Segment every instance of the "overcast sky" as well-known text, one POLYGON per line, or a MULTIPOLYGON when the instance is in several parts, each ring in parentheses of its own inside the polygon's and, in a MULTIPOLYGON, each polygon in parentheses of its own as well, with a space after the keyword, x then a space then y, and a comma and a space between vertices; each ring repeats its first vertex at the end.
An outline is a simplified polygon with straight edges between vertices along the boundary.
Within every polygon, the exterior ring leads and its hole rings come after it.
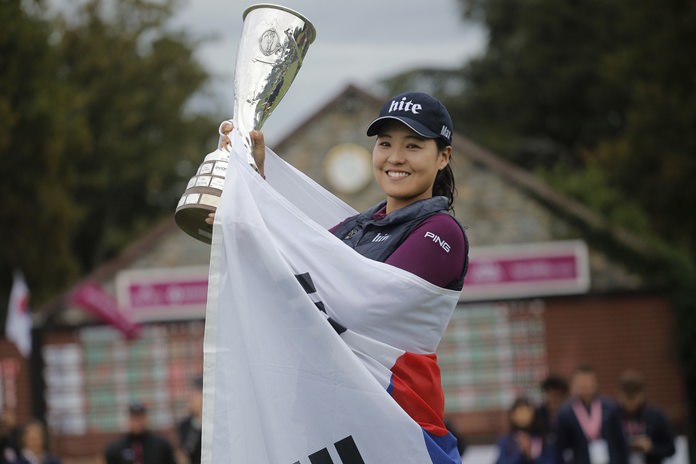
MULTIPOLYGON (((270 2, 290 8, 302 14, 313 23, 317 31, 317 37, 306 54, 303 65, 290 89, 266 122, 263 129, 270 144, 283 137, 307 117, 351 83, 372 91, 379 80, 402 71, 425 66, 452 68, 460 66, 484 48, 485 35, 480 27, 462 21, 457 5, 457 0, 353 0, 341 2, 334 0, 278 0, 270 2)), ((233 109, 233 82, 237 48, 243 24, 242 15, 245 9, 258 2, 234 0, 182 0, 183 7, 174 17, 174 27, 183 28, 194 38, 210 37, 199 50, 199 59, 215 77, 208 93, 217 96, 215 105, 231 117, 233 109)), ((51 5, 67 13, 85 0, 49 0, 51 5)))
MULTIPOLYGON (((317 31, 317 38, 308 51, 302 67, 289 91, 265 124, 264 131, 270 144, 283 136, 351 82, 369 90, 380 79, 411 68, 431 65, 443 67, 457 67, 482 50, 485 38, 481 28, 461 21, 456 0, 353 0, 346 2, 331 0, 285 0, 273 2, 298 11, 313 23, 317 31)), ((255 2, 242 2, 234 0, 189 0, 185 7, 176 17, 176 24, 185 28, 196 37, 211 35, 216 38, 200 49, 200 59, 216 77, 213 89, 220 96, 222 109, 232 116, 233 100, 233 80, 237 46, 241 32, 243 11, 255 2)))

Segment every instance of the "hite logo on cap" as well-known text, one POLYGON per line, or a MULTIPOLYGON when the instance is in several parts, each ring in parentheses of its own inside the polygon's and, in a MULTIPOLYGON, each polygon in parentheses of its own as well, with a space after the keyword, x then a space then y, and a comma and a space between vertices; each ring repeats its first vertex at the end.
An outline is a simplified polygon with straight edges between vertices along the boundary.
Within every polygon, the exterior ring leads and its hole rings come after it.
POLYGON ((451 117, 442 103, 430 95, 420 92, 407 92, 393 97, 386 101, 382 106, 378 117, 368 127, 367 132, 368 136, 378 135, 383 125, 390 120, 397 120, 405 125, 422 137, 432 139, 439 139, 451 145, 452 129, 451 117))
POLYGON ((406 97, 403 97, 400 101, 396 100, 392 101, 389 108, 388 113, 391 113, 395 111, 400 111, 411 112, 414 114, 419 114, 422 109, 421 105, 416 103, 414 104, 412 100, 406 101, 406 97))

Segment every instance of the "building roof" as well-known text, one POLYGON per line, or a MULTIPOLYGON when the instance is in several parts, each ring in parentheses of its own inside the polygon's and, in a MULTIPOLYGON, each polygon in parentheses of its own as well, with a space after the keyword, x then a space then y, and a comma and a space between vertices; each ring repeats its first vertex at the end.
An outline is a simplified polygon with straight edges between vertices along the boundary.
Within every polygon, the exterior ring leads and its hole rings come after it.
MULTIPOLYGON (((606 218, 581 203, 554 189, 529 171, 517 166, 492 152, 478 145, 474 141, 455 131, 453 135, 453 148, 455 152, 468 159, 491 170, 511 184, 533 195, 544 203, 567 216, 571 217, 593 229, 604 232, 619 244, 637 253, 647 253, 648 249, 645 243, 629 231, 622 228, 611 225, 606 218)), ((386 98, 380 98, 354 85, 348 85, 344 90, 291 131, 277 145, 282 154, 282 147, 292 140, 295 135, 320 121, 325 114, 337 110, 347 99, 360 98, 373 106, 376 114, 386 98)))
MULTIPOLYGON (((647 246, 639 239, 626 230, 614 227, 603 217, 577 201, 572 199, 552 188, 531 173, 509 162, 480 146, 462 134, 456 133, 453 136, 453 149, 457 154, 475 165, 485 169, 501 179, 507 185, 524 192, 549 208, 562 217, 572 222, 583 230, 607 237, 616 245, 634 255, 646 255, 648 251, 647 246)), ((188 248, 187 242, 197 242, 181 232, 175 224, 173 216, 155 225, 150 231, 127 247, 115 257, 95 269, 74 285, 39 308, 35 314, 35 324, 41 325, 55 319, 66 307, 66 298, 75 288, 88 281, 95 281, 107 286, 112 285, 117 273, 132 266, 145 255, 161 244, 168 237, 176 236, 180 247, 188 248)), ((382 103, 382 99, 354 85, 348 85, 347 87, 297 126, 273 148, 283 155, 284 149, 290 146, 296 138, 324 121, 327 115, 345 110, 358 102, 370 108, 373 114, 377 114, 382 103)))

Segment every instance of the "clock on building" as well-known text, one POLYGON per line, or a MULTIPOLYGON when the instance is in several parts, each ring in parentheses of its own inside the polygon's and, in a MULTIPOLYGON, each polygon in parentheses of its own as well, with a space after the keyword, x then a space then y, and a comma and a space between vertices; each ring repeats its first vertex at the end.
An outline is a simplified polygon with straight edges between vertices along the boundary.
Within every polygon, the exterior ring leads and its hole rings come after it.
POLYGON ((369 183, 372 178, 372 163, 370 151, 358 144, 341 144, 334 147, 328 152, 324 159, 324 167, 325 175, 330 187, 339 193, 346 194, 354 194, 365 188, 369 183))

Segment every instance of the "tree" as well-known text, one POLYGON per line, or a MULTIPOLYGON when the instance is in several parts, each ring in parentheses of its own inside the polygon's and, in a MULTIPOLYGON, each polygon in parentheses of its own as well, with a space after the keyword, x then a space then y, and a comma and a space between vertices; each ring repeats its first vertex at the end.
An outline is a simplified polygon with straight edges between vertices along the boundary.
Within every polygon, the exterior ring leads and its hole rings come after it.
POLYGON ((547 180, 564 190, 570 178, 577 176, 594 180, 583 188, 577 181, 569 193, 623 225, 634 229, 637 222, 643 224, 640 233, 658 235, 681 248, 696 262, 696 214, 684 215, 681 207, 687 199, 696 197, 696 188, 690 180, 696 173, 694 124, 696 117, 696 66, 686 45, 696 39, 696 5, 688 0, 650 1, 637 4, 622 0, 552 1, 516 2, 512 0, 459 0, 465 18, 484 22, 489 32, 488 48, 484 54, 466 65, 461 72, 464 91, 461 97, 451 95, 455 120, 463 121, 471 137, 524 167, 543 172, 547 180), (612 191, 613 201, 607 202, 607 191, 612 191), (623 218, 633 222, 622 224, 623 218))
MULTIPOLYGON (((71 191, 78 175, 70 160, 84 151, 86 124, 85 118, 65 118, 64 114, 71 104, 72 94, 46 70, 55 69, 60 60, 55 48, 48 46, 51 30, 48 22, 23 8, 21 2, 3 1, 0 5, 0 75, 0 155, 4 166, 0 172, 0 215, 3 225, 3 244, 0 248, 0 293, 6 303, 13 269, 21 267, 28 278, 33 296, 45 296, 49 290, 60 288, 77 275, 80 267, 72 252, 72 235, 77 231, 81 215, 79 206, 71 191), (46 282, 46 290, 35 284, 38 279, 46 282)), ((41 5, 35 4, 35 14, 41 5)))
POLYGON ((596 166, 608 174, 608 180, 644 209, 656 234, 686 252, 696 264, 696 215, 686 206, 696 198, 696 131, 696 65, 688 44, 696 41, 696 3, 688 1, 675 1, 661 2, 652 0, 641 3, 640 8, 628 8, 620 24, 624 36, 629 37, 631 43, 607 56, 607 80, 623 84, 629 96, 622 130, 613 137, 605 138, 587 156, 588 165, 596 166))
POLYGON ((166 31, 166 20, 171 16, 174 3, 137 0, 116 3, 113 17, 107 18, 101 9, 101 2, 96 0, 86 4, 76 25, 63 22, 58 30, 61 38, 58 48, 64 60, 60 70, 64 80, 76 94, 74 113, 86 115, 89 122, 90 144, 88 151, 77 166, 81 174, 75 191, 76 197, 84 201, 84 221, 73 241, 83 268, 90 268, 112 255, 137 233, 152 225, 153 220, 165 214, 171 214, 184 189, 181 181, 194 173, 190 170, 203 158, 202 150, 217 125, 208 117, 187 113, 186 104, 209 76, 194 58, 194 50, 183 35, 177 36, 166 31), (186 159, 190 161, 185 170, 185 178, 179 172, 186 159))
POLYGON ((0 172, 0 216, 4 225, 0 267, 0 295, 8 295, 12 268, 22 267, 31 288, 35 305, 69 285, 79 276, 98 265, 163 216, 172 214, 186 183, 217 136, 215 129, 220 117, 190 112, 186 106, 207 81, 208 73, 194 58, 195 43, 183 34, 170 31, 167 25, 176 1, 134 0, 108 3, 114 8, 107 11, 99 0, 89 0, 71 21, 44 16, 42 1, 0 2, 0 120, 0 154, 5 164, 0 172))

